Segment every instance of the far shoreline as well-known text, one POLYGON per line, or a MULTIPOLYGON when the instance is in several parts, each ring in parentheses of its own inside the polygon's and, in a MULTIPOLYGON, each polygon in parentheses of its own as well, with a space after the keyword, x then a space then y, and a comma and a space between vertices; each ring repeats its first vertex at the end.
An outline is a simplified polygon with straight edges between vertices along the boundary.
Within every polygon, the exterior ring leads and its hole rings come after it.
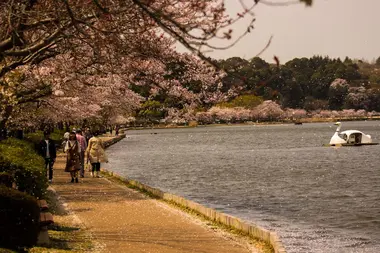
POLYGON ((342 122, 359 121, 376 121, 380 120, 380 116, 373 116, 375 117, 347 118, 306 118, 295 120, 273 121, 266 121, 258 122, 248 121, 244 122, 224 123, 200 124, 196 121, 192 121, 185 125, 167 124, 159 124, 148 126, 137 126, 127 127, 123 130, 137 130, 160 129, 167 129, 190 128, 200 128, 209 127, 242 126, 258 126, 281 125, 290 125, 294 124, 295 125, 299 125, 311 123, 328 123, 340 121, 342 122))

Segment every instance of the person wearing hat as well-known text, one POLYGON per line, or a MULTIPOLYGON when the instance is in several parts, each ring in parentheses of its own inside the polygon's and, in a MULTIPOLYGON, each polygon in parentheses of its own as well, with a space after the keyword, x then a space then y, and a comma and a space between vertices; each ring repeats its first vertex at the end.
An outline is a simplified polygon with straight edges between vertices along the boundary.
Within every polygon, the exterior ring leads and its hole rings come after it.
POLYGON ((63 137, 63 141, 61 146, 63 147, 63 152, 65 152, 65 148, 67 141, 68 143, 70 133, 69 132, 65 132, 64 136, 63 137))
POLYGON ((45 161, 45 165, 46 175, 48 174, 49 182, 52 183, 53 175, 53 166, 55 162, 56 156, 56 147, 54 141, 50 139, 50 134, 47 130, 44 133, 44 138, 39 144, 39 152, 42 157, 44 157, 45 161))
POLYGON ((64 150, 67 155, 66 158, 66 163, 65 172, 70 172, 71 179, 71 183, 77 183, 79 182, 78 177, 78 172, 81 168, 80 159, 81 148, 79 142, 77 141, 76 134, 75 132, 71 132, 69 136, 69 141, 67 142, 64 150))

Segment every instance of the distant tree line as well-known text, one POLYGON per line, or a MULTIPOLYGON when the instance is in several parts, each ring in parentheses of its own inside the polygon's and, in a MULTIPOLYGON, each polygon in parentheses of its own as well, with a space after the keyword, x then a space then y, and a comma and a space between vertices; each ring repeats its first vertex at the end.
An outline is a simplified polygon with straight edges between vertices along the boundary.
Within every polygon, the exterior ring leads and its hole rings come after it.
MULTIPOLYGON (((175 96, 163 90, 153 97, 148 90, 134 90, 147 99, 135 114, 136 118, 142 118, 149 121, 158 121, 164 118, 182 120, 200 112, 204 112, 215 106, 223 108, 232 108, 239 107, 247 109, 252 109, 265 101, 270 100, 276 102, 282 108, 300 109, 310 112, 325 110, 364 110, 368 112, 376 111, 380 113, 380 56, 373 64, 360 60, 354 60, 347 57, 343 60, 319 56, 308 58, 296 58, 283 64, 271 64, 258 57, 248 60, 238 57, 234 57, 224 60, 212 60, 227 72, 214 86, 209 86, 207 90, 215 98, 211 99, 203 99, 197 102, 197 108, 191 107, 190 103, 182 96, 175 96)), ((167 66, 171 75, 165 76, 166 79, 181 78, 188 67, 180 61, 167 66)), ((183 86, 193 94, 200 94, 205 92, 198 80, 187 79, 183 86)), ((196 95, 200 98, 205 96, 196 95)))
POLYGON ((346 109, 353 109, 357 110, 362 109, 369 111, 380 111, 380 56, 373 65, 359 60, 353 60, 347 57, 343 62, 341 59, 332 59, 328 57, 315 56, 311 58, 296 58, 282 65, 277 66, 269 63, 258 57, 248 60, 236 57, 220 61, 221 65, 232 74, 226 76, 223 80, 223 85, 226 90, 239 83, 241 87, 240 94, 253 94, 261 97, 265 100, 272 100, 277 102, 284 108, 299 108, 309 111, 321 109, 339 110, 346 109))

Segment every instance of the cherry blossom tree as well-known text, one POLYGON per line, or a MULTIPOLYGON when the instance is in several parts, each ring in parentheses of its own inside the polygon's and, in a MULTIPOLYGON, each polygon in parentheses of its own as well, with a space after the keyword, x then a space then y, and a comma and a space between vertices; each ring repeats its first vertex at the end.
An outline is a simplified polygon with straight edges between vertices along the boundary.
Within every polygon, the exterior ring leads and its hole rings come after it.
POLYGON ((196 121, 199 123, 204 124, 210 124, 214 122, 214 118, 212 114, 211 113, 207 111, 208 112, 197 112, 195 116, 196 117, 196 121))
POLYGON ((269 121, 278 120, 282 115, 283 117, 284 112, 281 108, 280 105, 275 102, 270 100, 266 100, 260 105, 255 108, 259 113, 259 117, 261 120, 265 120, 269 121))
MULTIPOLYGON (((170 36, 184 45, 187 49, 198 54, 204 60, 208 60, 202 53, 202 49, 219 49, 210 42, 216 39, 232 39, 232 31, 230 25, 248 16, 251 20, 245 32, 235 40, 238 40, 252 29, 255 18, 252 11, 259 3, 270 4, 270 2, 257 0, 251 1, 240 0, 235 2, 243 7, 236 17, 227 17, 224 1, 220 0, 94 0, 76 1, 64 0, 60 1, 46 0, 21 0, 17 1, 9 0, 3 0, 0 4, 0 21, 1 26, 0 37, 1 66, 0 77, 19 66, 31 63, 37 63, 60 54, 74 51, 80 55, 89 53, 83 51, 83 44, 87 44, 91 49, 94 62, 105 58, 107 52, 106 48, 120 46, 120 50, 125 50, 125 43, 139 44, 141 38, 149 33, 151 44, 155 42, 157 30, 163 31, 170 36)), ((135 53, 149 54, 152 52, 140 50, 128 52, 135 53)), ((311 6, 312 0, 299 0, 311 6)))
POLYGON ((286 117, 286 114, 276 102, 268 100, 252 109, 247 109, 239 107, 231 108, 215 106, 211 108, 206 112, 198 112, 196 115, 196 120, 202 123, 207 124, 212 122, 233 123, 237 122, 256 121, 256 120, 269 121, 279 120, 286 117))
POLYGON ((364 87, 360 87, 358 88, 354 87, 349 89, 349 92, 346 98, 345 103, 346 108, 361 109, 368 109, 369 102, 368 99, 369 97, 365 88, 364 87))
POLYGON ((348 82, 344 79, 339 78, 334 80, 331 84, 329 88, 328 98, 329 104, 330 109, 341 109, 348 93, 349 86, 348 82))
POLYGON ((333 114, 332 116, 332 111, 328 110, 320 110, 318 111, 313 111, 311 114, 313 118, 332 118, 333 114))
POLYGON ((17 112, 13 112, 13 110, 17 105, 21 105, 29 103, 35 103, 36 107, 41 105, 37 102, 39 98, 44 97, 48 95, 52 92, 50 84, 46 81, 38 80, 29 66, 25 66, 15 71, 9 73, 0 79, 0 140, 1 138, 1 134, 4 134, 3 129, 5 128, 5 124, 9 118, 17 112))
POLYGON ((306 110, 302 109, 298 109, 286 108, 288 109, 284 110, 284 117, 290 119, 297 120, 308 117, 307 116, 307 114, 306 110))
POLYGON ((165 122, 168 123, 177 124, 182 125, 187 123, 196 119, 194 111, 193 112, 192 108, 185 108, 181 110, 175 109, 177 108, 169 108, 168 111, 168 115, 165 119, 165 122))
MULTIPOLYGON (((152 81, 151 75, 146 75, 147 68, 158 70, 162 67, 158 63, 166 60, 169 53, 165 54, 165 48, 171 47, 175 41, 179 41, 200 59, 218 68, 217 64, 206 57, 203 52, 208 49, 222 49, 211 44, 217 40, 230 40, 228 47, 233 45, 253 28, 252 24, 255 19, 252 11, 259 3, 272 4, 267 1, 238 1, 243 10, 234 17, 227 16, 223 0, 92 0, 78 1, 64 0, 60 1, 46 0, 2 0, 0 4, 0 98, 1 102, 0 121, 0 128, 4 127, 12 112, 27 108, 26 103, 36 103, 38 108, 47 104, 54 108, 64 109, 66 116, 83 116, 80 111, 97 113, 102 106, 121 104, 120 96, 115 96, 115 91, 119 91, 134 102, 140 97, 128 90, 131 80, 135 81, 138 76, 141 82, 145 79, 152 81), (244 18, 251 19, 244 34, 234 36, 230 25, 244 18), (86 103, 80 95, 100 92, 103 102, 86 103), (27 71, 19 75, 35 74, 35 83, 25 82, 14 76, 21 71, 27 71), (46 68, 50 74, 48 82, 39 76, 42 71, 38 68, 46 68), (62 63, 66 65, 71 64, 74 68, 59 68, 62 63), (112 82, 118 78, 123 82, 112 82), (15 90, 14 79, 18 82, 15 90), (73 113, 71 107, 77 107, 73 113), (93 110, 86 110, 88 105, 93 110), (140 66, 146 67, 142 71, 140 66)), ((202 92, 203 97, 195 97, 181 86, 181 82, 171 80, 169 92, 175 96, 181 93, 189 100, 204 99, 219 99, 223 95, 217 92, 212 93, 202 92)), ((310 6, 312 0, 299 0, 310 6)), ((170 56, 177 58, 179 54, 170 56)), ((135 104, 126 102, 128 106, 135 104)), ((167 50, 172 54, 174 50, 167 50)), ((163 84, 157 81, 158 86, 163 84)))

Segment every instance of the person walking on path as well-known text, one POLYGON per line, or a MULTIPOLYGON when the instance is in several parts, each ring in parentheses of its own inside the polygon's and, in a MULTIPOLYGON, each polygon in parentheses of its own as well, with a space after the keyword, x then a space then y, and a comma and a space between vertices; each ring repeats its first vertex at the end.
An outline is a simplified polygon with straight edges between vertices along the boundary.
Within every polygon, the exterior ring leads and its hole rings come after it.
POLYGON ((68 143, 70 133, 69 132, 65 132, 64 137, 63 135, 63 140, 62 144, 63 152, 65 152, 65 149, 64 151, 67 141, 68 143))
POLYGON ((106 154, 105 154, 103 141, 99 138, 97 137, 98 133, 96 132, 93 137, 89 140, 88 146, 86 151, 87 157, 87 164, 90 160, 90 162, 92 166, 92 171, 91 173, 92 177, 99 177, 100 165, 100 163, 105 162, 107 163, 108 161, 106 154))
POLYGON ((79 143, 76 138, 76 134, 75 132, 71 132, 69 137, 69 141, 66 144, 65 149, 64 149, 67 154, 67 159, 66 163, 65 172, 70 172, 71 178, 71 183, 75 182, 77 183, 79 182, 78 177, 78 171, 79 171, 81 167, 80 162, 80 157, 81 147, 79 143))
POLYGON ((85 140, 86 138, 86 143, 88 144, 89 143, 89 139, 94 136, 92 135, 89 128, 86 128, 84 134, 85 140))
POLYGON ((81 166, 80 171, 80 177, 83 178, 84 178, 84 168, 85 162, 84 164, 85 156, 85 151, 87 148, 87 143, 85 138, 82 134, 82 130, 81 129, 77 129, 76 133, 76 137, 78 142, 79 143, 81 148, 80 157, 81 166))
POLYGON ((46 131, 44 133, 44 139, 40 141, 39 148, 39 152, 42 157, 44 157, 45 161, 45 165, 46 177, 48 173, 48 175, 49 183, 52 183, 53 175, 53 166, 55 162, 56 156, 56 147, 54 142, 50 138, 50 133, 46 131))

